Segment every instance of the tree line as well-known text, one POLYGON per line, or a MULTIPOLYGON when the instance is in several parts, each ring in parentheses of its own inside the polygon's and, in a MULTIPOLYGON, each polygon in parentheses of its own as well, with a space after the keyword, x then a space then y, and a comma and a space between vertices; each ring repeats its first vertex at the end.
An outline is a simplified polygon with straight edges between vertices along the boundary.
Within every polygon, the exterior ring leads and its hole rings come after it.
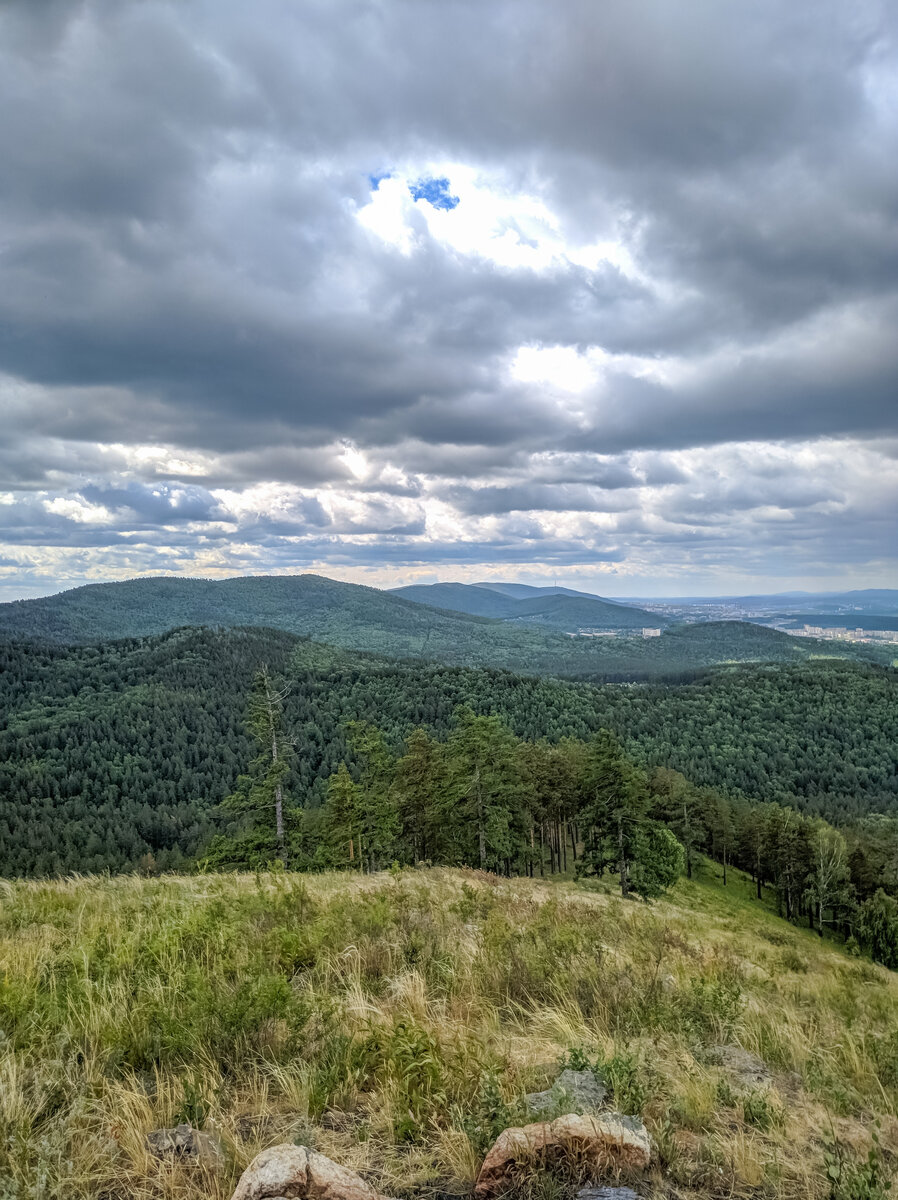
POLYGON ((327 780, 325 804, 317 809, 284 805, 280 790, 294 746, 283 729, 284 690, 264 671, 256 677, 250 709, 260 753, 221 808, 225 828, 211 842, 202 860, 205 868, 258 867, 277 859, 300 869, 342 868, 367 872, 422 862, 469 866, 504 874, 614 875, 624 896, 658 897, 683 871, 691 878, 698 855, 708 856, 722 865, 724 886, 731 866, 748 873, 761 900, 765 888, 772 889, 780 916, 864 944, 877 960, 898 969, 898 819, 875 817, 846 832, 787 806, 729 797, 717 789, 697 785, 669 766, 645 770, 626 751, 613 732, 600 728, 590 739, 528 740, 518 737, 501 717, 458 706, 444 738, 418 725, 394 751, 382 729, 370 721, 351 721, 345 732, 350 752, 327 780))

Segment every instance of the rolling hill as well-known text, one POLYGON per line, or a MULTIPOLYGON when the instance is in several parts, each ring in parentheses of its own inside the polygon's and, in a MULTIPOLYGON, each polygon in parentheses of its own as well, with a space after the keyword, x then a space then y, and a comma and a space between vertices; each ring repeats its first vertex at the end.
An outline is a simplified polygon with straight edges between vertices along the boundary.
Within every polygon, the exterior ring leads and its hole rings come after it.
POLYGON ((581 629, 611 630, 636 629, 664 624, 656 614, 631 606, 619 604, 584 593, 576 593, 565 589, 531 588, 524 585, 503 585, 485 586, 454 583, 442 583, 431 585, 413 585, 392 590, 391 594, 434 607, 504 620, 544 625, 563 632, 574 633, 581 629))
POLYGON ((478 585, 455 583, 439 583, 431 585, 413 585, 389 590, 389 594, 431 607, 503 620, 512 615, 518 603, 512 598, 478 585))
MULTIPOLYGON (((344 648, 400 658, 422 658, 460 665, 498 667, 522 673, 620 679, 686 672, 720 662, 743 661, 799 662, 818 654, 886 663, 892 659, 885 649, 801 640, 760 626, 731 621, 670 628, 660 637, 570 637, 557 627, 567 616, 552 612, 554 606, 600 603, 560 595, 524 601, 521 619, 503 620, 431 607, 388 592, 310 575, 235 578, 221 581, 167 578, 137 579, 119 583, 90 585, 42 599, 17 601, 0 605, 0 640, 37 640, 63 645, 156 635, 182 626, 265 627, 309 637, 344 648)), ((609 605, 616 612, 639 612, 609 605)))

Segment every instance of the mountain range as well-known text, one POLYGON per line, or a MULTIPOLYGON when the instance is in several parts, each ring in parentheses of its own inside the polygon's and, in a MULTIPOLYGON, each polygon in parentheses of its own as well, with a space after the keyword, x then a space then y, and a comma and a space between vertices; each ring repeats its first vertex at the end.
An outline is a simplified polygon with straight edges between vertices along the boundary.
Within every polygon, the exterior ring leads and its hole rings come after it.
POLYGON ((891 662, 891 652, 883 648, 819 643, 743 622, 727 621, 667 626, 660 637, 574 637, 569 632, 579 627, 638 631, 643 625, 662 626, 656 614, 586 595, 557 594, 517 597, 476 585, 445 584, 411 591, 431 598, 426 604, 409 597, 407 588, 395 593, 309 575, 242 577, 219 581, 164 577, 83 586, 51 597, 0 604, 0 638, 72 644, 151 636, 184 626, 238 627, 251 626, 278 629, 342 647, 397 658, 422 658, 454 664, 503 668, 523 673, 606 678, 652 676, 693 670, 724 662, 797 662, 820 655, 891 662), (445 604, 481 607, 481 612, 460 611, 445 604))
POLYGON ((511 621, 539 624, 568 633, 575 633, 582 629, 609 631, 661 626, 670 623, 643 609, 564 589, 532 588, 521 585, 472 585, 457 583, 439 583, 430 585, 415 585, 392 589, 390 594, 436 608, 511 621))

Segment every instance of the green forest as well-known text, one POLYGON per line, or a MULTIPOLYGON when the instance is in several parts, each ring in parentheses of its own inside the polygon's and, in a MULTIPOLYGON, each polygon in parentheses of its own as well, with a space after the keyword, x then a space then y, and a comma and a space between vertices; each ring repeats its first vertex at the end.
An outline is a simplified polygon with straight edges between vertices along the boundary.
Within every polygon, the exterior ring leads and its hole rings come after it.
MULTIPOLYGON (((523 746, 587 743, 603 727, 615 733, 635 767, 652 778, 659 769, 681 773, 697 793, 710 790, 732 802, 776 803, 808 818, 822 816, 844 827, 855 848, 856 886, 868 891, 881 881, 898 807, 894 746, 898 743, 898 686, 893 670, 826 659, 796 665, 736 666, 713 669, 687 684, 596 685, 418 662, 399 662, 334 648, 269 629, 186 629, 156 637, 74 648, 14 641, 0 645, 0 819, 1 871, 6 876, 186 867, 238 815, 219 807, 250 776, 257 751, 246 720, 253 681, 263 666, 291 685, 282 712, 284 735, 292 742, 282 783, 301 862, 312 863, 328 856, 321 825, 331 782, 344 761, 354 786, 366 770, 352 729, 376 727, 385 755, 401 760, 416 729, 440 745, 452 739, 460 706, 478 717, 495 717, 523 746), (297 824, 298 810, 313 814, 297 824), (874 866, 862 868, 861 851, 874 866)), ((552 837, 544 836, 543 867, 564 866, 570 832, 555 853, 552 837)), ((518 850, 510 857, 516 869, 534 862, 518 850)), ((408 845, 396 855, 408 858, 423 850, 408 845)))

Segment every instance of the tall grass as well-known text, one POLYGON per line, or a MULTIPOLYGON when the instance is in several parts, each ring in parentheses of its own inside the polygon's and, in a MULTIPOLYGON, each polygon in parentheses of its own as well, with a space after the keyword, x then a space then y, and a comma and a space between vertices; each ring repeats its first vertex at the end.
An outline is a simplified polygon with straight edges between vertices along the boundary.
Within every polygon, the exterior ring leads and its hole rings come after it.
POLYGON ((469 1190, 489 1142, 505 1125, 524 1119, 523 1095, 550 1085, 561 1061, 596 1064, 612 1089, 613 1103, 646 1119, 660 1151, 654 1184, 682 1196, 825 1198, 833 1187, 825 1172, 836 1142, 848 1162, 864 1160, 876 1118, 885 1170, 898 1143, 898 980, 786 925, 742 899, 738 879, 725 893, 707 880, 684 884, 655 907, 625 902, 595 886, 498 879, 466 871, 434 870, 361 877, 346 874, 108 878, 0 885, 0 1197, 4 1200, 225 1200, 249 1160, 267 1144, 302 1141, 363 1172, 388 1194, 469 1190), (182 1121, 216 1132, 225 1150, 225 1166, 218 1170, 155 1160, 146 1149, 146 1132, 182 1121), (703 1048, 737 1042, 769 1063, 774 1081, 761 1095, 740 1096, 703 1048))

